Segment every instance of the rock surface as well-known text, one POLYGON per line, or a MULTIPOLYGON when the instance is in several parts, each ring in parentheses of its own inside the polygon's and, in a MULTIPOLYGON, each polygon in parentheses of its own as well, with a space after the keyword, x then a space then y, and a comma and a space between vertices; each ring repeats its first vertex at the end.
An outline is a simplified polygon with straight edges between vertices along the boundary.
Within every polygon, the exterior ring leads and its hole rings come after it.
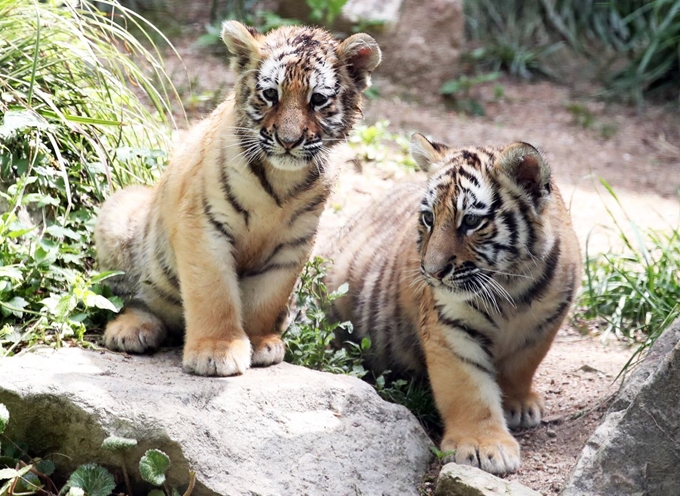
POLYGON ((434 496, 541 496, 539 493, 517 482, 504 480, 477 468, 453 463, 448 463, 441 469, 434 496))
POLYGON ((680 487, 680 414, 680 319, 660 336, 643 362, 632 374, 612 405, 603 422, 588 441, 561 496, 602 495, 617 494, 655 496, 677 494, 680 487))
POLYGON ((44 350, 0 361, 0 401, 8 407, 11 417, 7 433, 10 438, 25 441, 36 454, 55 454, 53 461, 67 471, 85 462, 98 462, 110 467, 119 463, 99 448, 103 439, 111 435, 137 438, 140 445, 128 457, 128 469, 135 475, 137 462, 146 449, 157 448, 169 454, 172 464, 168 474, 170 482, 185 488, 189 468, 196 470, 198 483, 193 495, 414 495, 430 460, 430 441, 412 414, 403 407, 382 401, 370 385, 354 378, 317 372, 287 364, 261 369, 252 369, 242 376, 230 378, 205 378, 182 374, 179 351, 165 352, 150 356, 135 357, 70 348, 57 351, 44 350))
POLYGON ((404 0, 399 19, 394 28, 383 34, 377 34, 376 38, 382 50, 383 60, 375 73, 389 78, 401 85, 409 86, 418 91, 437 94, 443 83, 458 76, 460 53, 464 46, 464 23, 463 2, 459 0, 404 0))

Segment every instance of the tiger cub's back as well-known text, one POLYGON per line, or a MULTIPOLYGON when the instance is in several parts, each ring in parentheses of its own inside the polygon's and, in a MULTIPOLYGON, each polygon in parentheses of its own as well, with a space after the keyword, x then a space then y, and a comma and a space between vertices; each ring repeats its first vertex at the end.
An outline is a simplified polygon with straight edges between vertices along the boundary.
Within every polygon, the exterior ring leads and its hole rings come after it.
POLYGON ((326 278, 327 287, 333 291, 346 282, 350 285, 348 293, 334 302, 334 319, 353 322, 354 331, 337 336, 339 342, 350 339, 358 343, 365 337, 371 338, 371 347, 365 358, 370 369, 377 374, 389 369, 396 374, 408 371, 424 371, 424 359, 421 352, 417 329, 419 311, 417 303, 422 284, 418 279, 419 262, 415 248, 420 201, 426 183, 403 183, 395 187, 388 196, 374 203, 353 218, 330 240, 318 250, 320 256, 332 259, 326 278))

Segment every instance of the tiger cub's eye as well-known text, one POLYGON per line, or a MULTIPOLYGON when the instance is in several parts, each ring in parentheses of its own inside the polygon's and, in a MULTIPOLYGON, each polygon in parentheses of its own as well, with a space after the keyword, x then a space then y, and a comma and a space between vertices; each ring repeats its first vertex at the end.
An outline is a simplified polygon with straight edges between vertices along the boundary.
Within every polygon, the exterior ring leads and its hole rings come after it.
POLYGON ((479 226, 482 220, 480 216, 472 214, 468 214, 463 217, 462 226, 467 229, 473 229, 479 226))
POLYGON ((432 227, 434 219, 433 213, 430 211, 423 211, 421 215, 421 221, 423 225, 429 229, 432 227))
POLYGON ((324 104, 328 101, 328 97, 327 96, 320 93, 313 93, 310 100, 310 103, 315 106, 320 106, 324 104))
POLYGON ((264 98, 269 101, 274 103, 276 102, 278 98, 278 94, 277 90, 272 88, 269 88, 264 90, 262 94, 263 94, 264 98))

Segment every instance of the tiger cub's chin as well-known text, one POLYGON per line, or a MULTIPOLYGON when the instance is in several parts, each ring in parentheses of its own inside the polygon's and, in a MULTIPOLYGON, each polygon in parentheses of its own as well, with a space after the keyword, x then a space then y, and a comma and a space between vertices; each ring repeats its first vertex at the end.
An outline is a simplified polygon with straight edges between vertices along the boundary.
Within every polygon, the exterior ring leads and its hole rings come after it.
POLYGON ((125 272, 109 280, 114 292, 127 300, 124 311, 107 326, 104 339, 108 349, 137 353, 152 351, 161 346, 169 333, 184 333, 183 370, 193 374, 224 376, 240 374, 252 366, 269 366, 283 360, 285 348, 280 336, 287 313, 287 302, 297 278, 311 251, 323 206, 330 189, 329 154, 333 146, 345 139, 360 116, 361 96, 382 56, 372 37, 359 32, 340 42, 324 29, 289 25, 263 34, 234 20, 223 23, 222 37, 230 53, 236 81, 233 93, 195 128, 173 156, 159 183, 152 188, 137 186, 125 188, 108 199, 101 209, 94 233, 100 269, 125 272))
POLYGON ((323 243, 319 254, 335 260, 325 280, 331 291, 348 281, 349 293, 334 302, 335 317, 354 322, 354 332, 338 339, 371 339, 372 347, 366 359, 368 367, 377 373, 390 369, 394 373, 427 372, 444 427, 441 450, 455 452, 451 457, 458 463, 473 465, 495 474, 517 471, 520 463, 519 445, 507 429, 538 426, 543 414, 543 400, 532 388, 532 379, 570 307, 582 268, 579 247, 568 213, 542 154, 527 143, 514 143, 504 148, 481 147, 454 148, 414 135, 410 153, 428 177, 427 184, 403 183, 347 223, 334 240, 323 243))

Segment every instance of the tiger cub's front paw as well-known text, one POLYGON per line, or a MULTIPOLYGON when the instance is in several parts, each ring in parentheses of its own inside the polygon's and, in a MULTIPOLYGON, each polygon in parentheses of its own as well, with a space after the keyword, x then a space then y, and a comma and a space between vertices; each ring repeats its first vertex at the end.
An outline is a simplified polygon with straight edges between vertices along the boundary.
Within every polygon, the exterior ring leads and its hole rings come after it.
POLYGON ((504 398, 503 407, 507 424, 510 429, 525 428, 531 428, 540 424, 544 411, 544 401, 538 393, 532 391, 524 398, 504 398))
POLYGON ((156 350, 162 343, 166 337, 167 331, 161 320, 149 312, 136 308, 127 308, 114 320, 107 325, 104 337, 105 346, 109 349, 115 351, 122 351, 128 353, 143 353, 156 350))
POLYGON ((441 452, 454 452, 445 458, 444 462, 454 461, 459 464, 470 465, 495 474, 502 474, 515 472, 520 466, 520 450, 518 442, 507 431, 499 429, 494 431, 465 432, 456 437, 446 435, 441 444, 441 452))
POLYGON ((252 366, 267 366, 279 363, 283 360, 285 353, 285 345, 281 338, 278 334, 271 334, 260 338, 251 338, 253 343, 253 352, 251 362, 252 366))
POLYGON ((245 337, 229 340, 213 338, 201 338, 194 340, 187 340, 183 354, 183 370, 188 373, 204 376, 229 376, 243 374, 251 365, 251 346, 249 340, 245 337))

